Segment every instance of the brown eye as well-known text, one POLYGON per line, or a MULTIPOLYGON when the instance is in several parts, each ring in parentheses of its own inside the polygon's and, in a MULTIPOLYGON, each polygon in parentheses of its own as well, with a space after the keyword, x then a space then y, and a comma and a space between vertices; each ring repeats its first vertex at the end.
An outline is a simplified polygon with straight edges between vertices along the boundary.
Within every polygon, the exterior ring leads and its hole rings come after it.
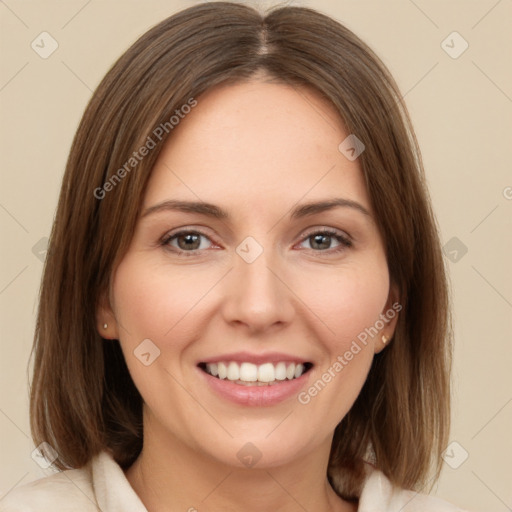
POLYGON ((310 248, 316 252, 337 252, 352 246, 352 243, 348 237, 336 231, 328 230, 320 230, 322 231, 313 232, 309 234, 304 238, 302 243, 309 241, 310 248), (338 245, 332 247, 333 241, 338 245))
POLYGON ((162 245, 164 245, 173 251, 182 254, 185 252, 191 252, 208 248, 208 244, 202 244, 202 239, 210 240, 207 236, 200 232, 194 231, 182 231, 168 236, 162 241, 162 245))
POLYGON ((308 238, 311 240, 311 244, 312 248, 319 249, 329 249, 332 241, 332 236, 327 234, 318 234, 312 235, 308 238))
POLYGON ((188 234, 184 235, 180 235, 176 237, 177 243, 180 249, 185 250, 191 249, 192 250, 198 249, 200 245, 200 235, 196 234, 188 234))

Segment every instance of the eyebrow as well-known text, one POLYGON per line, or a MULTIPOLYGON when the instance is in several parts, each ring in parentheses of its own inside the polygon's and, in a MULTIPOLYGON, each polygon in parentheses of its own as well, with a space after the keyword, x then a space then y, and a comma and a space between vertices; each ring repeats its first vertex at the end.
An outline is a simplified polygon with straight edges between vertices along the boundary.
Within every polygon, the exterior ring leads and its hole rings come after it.
MULTIPOLYGON (((189 213, 195 213, 218 219, 229 219, 229 213, 216 205, 210 203, 199 201, 167 200, 149 207, 141 214, 143 218, 156 213, 166 211, 179 211, 189 213)), ((290 218, 297 219, 328 211, 338 207, 344 207, 353 209, 371 218, 370 212, 362 205, 355 201, 343 198, 334 198, 327 200, 307 203, 297 206, 291 211, 290 218)))

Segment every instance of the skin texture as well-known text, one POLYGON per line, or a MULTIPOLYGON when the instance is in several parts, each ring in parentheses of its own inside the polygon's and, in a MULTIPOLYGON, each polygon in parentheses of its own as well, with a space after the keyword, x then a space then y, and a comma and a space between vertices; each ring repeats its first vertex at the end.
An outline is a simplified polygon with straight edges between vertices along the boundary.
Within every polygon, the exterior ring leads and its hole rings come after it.
POLYGON ((257 80, 214 88, 198 98, 198 104, 174 130, 152 172, 142 211, 168 199, 207 201, 228 211, 229 219, 215 219, 196 213, 163 210, 140 218, 130 248, 115 273, 109 304, 98 310, 98 328, 104 337, 119 340, 133 379, 144 400, 144 449, 126 476, 150 512, 165 510, 284 510, 355 510, 355 506, 340 499, 327 482, 326 469, 334 429, 353 404, 367 376, 374 354, 384 348, 381 335, 392 336, 397 317, 386 324, 308 404, 300 404, 295 395, 273 406, 245 406, 228 401, 210 389, 196 364, 206 358, 239 351, 254 353, 285 352, 314 363, 301 390, 306 390, 346 351, 361 332, 373 325, 398 299, 390 283, 387 262, 358 161, 350 161, 337 148, 348 135, 334 108, 311 90, 257 80), (299 204, 335 198, 351 199, 366 208, 369 216, 352 207, 341 207, 299 219, 290 219, 290 210, 299 204), (183 236, 162 244, 163 236, 184 230, 204 232, 191 256, 177 254, 187 251, 183 236), (133 353, 144 339, 151 339, 161 354, 147 367, 133 353), (264 250, 252 263, 247 263, 235 250, 250 235, 264 250), (335 229, 353 242, 346 248, 333 236, 321 247, 311 235, 324 228, 335 229), (246 467, 236 455, 250 441, 262 456, 252 468, 246 467))

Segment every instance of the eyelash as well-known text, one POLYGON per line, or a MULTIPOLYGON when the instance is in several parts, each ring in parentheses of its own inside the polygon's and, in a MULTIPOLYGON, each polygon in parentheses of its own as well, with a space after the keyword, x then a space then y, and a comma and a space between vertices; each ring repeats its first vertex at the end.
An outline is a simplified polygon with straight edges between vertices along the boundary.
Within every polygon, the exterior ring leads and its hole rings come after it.
MULTIPOLYGON (((315 235, 322 235, 331 237, 338 241, 340 245, 334 249, 318 250, 310 249, 308 250, 324 255, 321 253, 328 253, 325 255, 334 255, 353 246, 352 242, 348 236, 344 235, 337 231, 325 228, 319 230, 311 231, 301 238, 301 243, 314 236, 315 235)), ((184 230, 164 236, 161 242, 162 246, 179 256, 189 257, 192 256, 196 256, 200 249, 196 249, 189 251, 185 251, 169 245, 170 241, 183 235, 192 234, 202 236, 213 242, 208 235, 199 230, 184 230)))

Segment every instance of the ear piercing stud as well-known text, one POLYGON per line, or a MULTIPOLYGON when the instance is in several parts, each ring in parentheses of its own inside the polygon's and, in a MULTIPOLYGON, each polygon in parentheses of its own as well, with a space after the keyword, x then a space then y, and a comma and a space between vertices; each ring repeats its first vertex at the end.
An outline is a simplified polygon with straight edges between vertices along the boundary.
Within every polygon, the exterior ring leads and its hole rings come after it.
POLYGON ((386 344, 389 339, 390 338, 384 335, 382 335, 382 339, 381 337, 383 344, 386 344))
POLYGON ((104 329, 107 329, 108 325, 107 323, 104 323, 103 326, 104 329))

